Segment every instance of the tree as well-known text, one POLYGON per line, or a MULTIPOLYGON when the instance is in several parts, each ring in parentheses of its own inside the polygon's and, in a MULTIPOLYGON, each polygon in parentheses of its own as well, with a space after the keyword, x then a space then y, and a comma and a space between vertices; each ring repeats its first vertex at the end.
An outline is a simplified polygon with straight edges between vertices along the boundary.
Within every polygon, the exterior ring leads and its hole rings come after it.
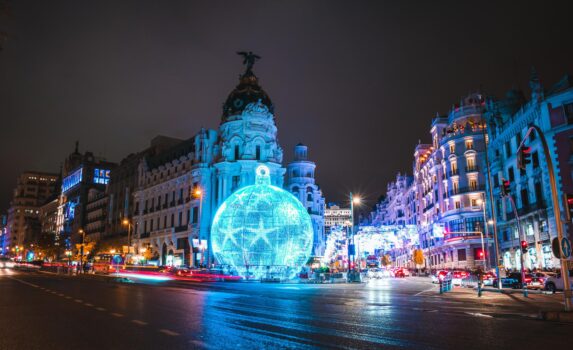
POLYGON ((391 265, 392 261, 391 260, 391 256, 388 254, 387 254, 382 257, 382 264, 383 266, 387 266, 391 265))
POLYGON ((415 249, 413 255, 413 262, 417 265, 423 265, 424 263, 424 258, 423 251, 420 249, 415 249))

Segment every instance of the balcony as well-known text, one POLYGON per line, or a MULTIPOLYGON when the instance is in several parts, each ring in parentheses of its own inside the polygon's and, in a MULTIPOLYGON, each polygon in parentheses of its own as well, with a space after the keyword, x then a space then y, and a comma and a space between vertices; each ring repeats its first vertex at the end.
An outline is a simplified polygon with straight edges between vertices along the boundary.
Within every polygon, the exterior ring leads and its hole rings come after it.
POLYGON ((178 206, 179 205, 183 204, 183 198, 179 198, 177 202, 178 206))
POLYGON ((155 208, 156 212, 157 211, 161 210, 161 206, 159 205, 158 204, 155 208))
POLYGON ((175 205, 175 200, 174 200, 172 201, 171 201, 169 205, 170 207, 174 207, 175 205))
MULTIPOLYGON (((532 203, 517 209, 518 216, 522 216, 526 214, 530 213, 534 211, 546 209, 547 207, 544 201, 537 201, 539 202, 532 203)), ((513 210, 509 211, 511 212, 506 213, 506 215, 507 221, 512 220, 516 217, 515 216, 513 210)))
POLYGON ((176 233, 185 231, 189 228, 188 227, 187 225, 180 225, 182 226, 178 226, 174 228, 174 232, 176 233))
POLYGON ((150 236, 150 232, 145 232, 140 234, 140 238, 149 238, 150 236))
POLYGON ((455 169, 451 169, 447 171, 447 176, 449 177, 459 175, 459 172, 457 168, 455 169))
MULTIPOLYGON (((458 233, 455 232, 451 233, 446 233, 444 237, 444 241, 449 242, 459 240, 464 240, 477 239, 481 241, 481 236, 482 236, 480 232, 460 232, 458 233)), ((485 236, 487 235, 484 235, 484 239, 491 238, 491 235, 485 236)))
POLYGON ((477 172, 478 170, 478 166, 474 165, 475 166, 469 166, 465 168, 466 173, 473 172, 477 172))
POLYGON ((483 191, 485 190, 485 186, 483 185, 479 185, 481 186, 466 187, 455 189, 455 188, 450 190, 449 192, 449 196, 457 195, 474 192, 483 191))
POLYGON ((162 205, 162 209, 167 209, 168 207, 167 203, 165 203, 162 205))

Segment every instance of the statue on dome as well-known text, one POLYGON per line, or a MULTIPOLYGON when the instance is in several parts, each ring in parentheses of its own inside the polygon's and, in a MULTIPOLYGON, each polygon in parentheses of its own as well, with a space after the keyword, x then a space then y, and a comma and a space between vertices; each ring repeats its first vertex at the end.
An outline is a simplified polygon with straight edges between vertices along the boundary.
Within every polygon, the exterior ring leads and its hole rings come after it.
POLYGON ((246 72, 245 74, 251 73, 252 75, 252 68, 255 62, 261 58, 261 57, 255 54, 251 51, 247 52, 241 51, 236 53, 239 54, 237 55, 243 56, 243 64, 247 66, 246 72))

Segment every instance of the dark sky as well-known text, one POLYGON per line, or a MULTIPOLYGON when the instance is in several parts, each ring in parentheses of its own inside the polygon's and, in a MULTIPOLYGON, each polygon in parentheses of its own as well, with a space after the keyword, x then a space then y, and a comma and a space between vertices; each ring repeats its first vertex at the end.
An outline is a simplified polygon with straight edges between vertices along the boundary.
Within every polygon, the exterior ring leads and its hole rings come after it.
POLYGON ((479 88, 499 96, 513 85, 525 88, 532 64, 548 86, 567 72, 573 73, 573 13, 570 2, 538 1, 528 6, 524 2, 478 1, 300 1, 18 1, 12 0, 12 18, 1 18, 0 30, 8 30, 12 37, 0 54, 0 155, 2 171, 0 181, 0 210, 6 210, 18 173, 27 169, 55 171, 79 138, 81 151, 88 150, 114 161, 146 147, 153 136, 160 134, 183 138, 191 137, 200 127, 218 128, 222 104, 243 70, 237 50, 252 50, 263 57, 255 66, 255 73, 275 104, 280 143, 285 150, 285 163, 291 159, 293 145, 302 141, 309 146, 310 157, 318 163, 317 176, 328 201, 341 200, 350 189, 375 201, 398 171, 411 173, 413 150, 419 139, 428 142, 430 122, 437 112, 444 113, 464 95, 479 88))

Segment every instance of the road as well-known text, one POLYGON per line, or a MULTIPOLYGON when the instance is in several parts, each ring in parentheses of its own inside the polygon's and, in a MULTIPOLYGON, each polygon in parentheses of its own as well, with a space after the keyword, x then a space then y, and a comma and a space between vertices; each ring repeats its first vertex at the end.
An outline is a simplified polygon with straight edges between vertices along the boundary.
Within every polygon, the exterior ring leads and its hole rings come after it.
POLYGON ((182 287, 165 283, 143 284, 127 284, 0 269, 0 349, 123 349, 308 349, 317 348, 340 349, 472 349, 549 348, 571 343, 572 325, 535 320, 532 316, 537 312, 530 304, 513 300, 476 302, 436 294, 436 288, 425 280, 415 278, 379 280, 364 284, 315 285, 240 283, 197 283, 182 287))

